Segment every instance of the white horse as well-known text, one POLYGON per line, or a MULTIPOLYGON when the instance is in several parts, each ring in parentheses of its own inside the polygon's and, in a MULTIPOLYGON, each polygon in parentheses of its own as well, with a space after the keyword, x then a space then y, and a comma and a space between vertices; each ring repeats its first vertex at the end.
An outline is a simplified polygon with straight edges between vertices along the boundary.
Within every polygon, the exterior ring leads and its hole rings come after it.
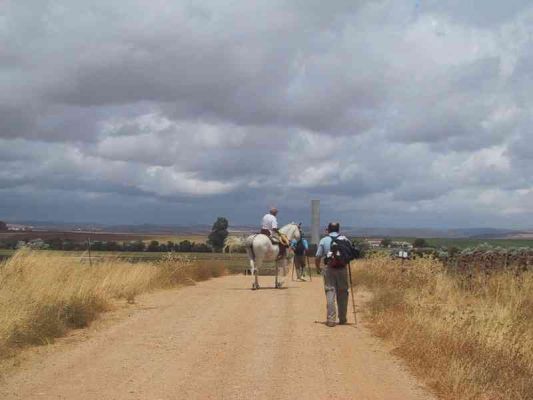
MULTIPOLYGON (((280 289, 283 284, 283 282, 278 279, 278 273, 280 266, 285 273, 286 271, 286 265, 287 261, 285 257, 278 260, 279 249, 279 245, 273 244, 268 236, 263 234, 252 234, 245 240, 245 244, 249 259, 251 271, 254 281, 252 285, 252 289, 255 290, 260 288, 258 281, 258 272, 265 261, 275 261, 276 268, 275 287, 280 289)), ((299 240, 301 235, 299 225, 295 223, 291 223, 282 227, 279 231, 288 237, 289 242, 294 239, 299 240)))

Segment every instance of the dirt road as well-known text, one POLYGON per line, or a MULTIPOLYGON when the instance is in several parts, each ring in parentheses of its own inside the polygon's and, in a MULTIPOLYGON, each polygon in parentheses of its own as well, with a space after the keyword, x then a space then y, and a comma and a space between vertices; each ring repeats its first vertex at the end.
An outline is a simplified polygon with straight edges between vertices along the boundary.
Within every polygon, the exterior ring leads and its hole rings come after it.
MULTIPOLYGON (((139 308, 124 318, 92 333, 87 340, 51 352, 37 362, 29 363, 0 383, 0 398, 5 400, 18 399, 120 400, 131 399, 336 399, 383 400, 432 399, 392 356, 380 341, 372 337, 365 328, 350 326, 327 327, 314 321, 325 318, 325 299, 320 280, 316 279, 311 283, 296 283, 286 278, 287 289, 250 291, 250 277, 228 276, 185 288, 148 295, 139 299, 139 308)), ((262 285, 272 284, 272 277, 262 277, 262 285)))

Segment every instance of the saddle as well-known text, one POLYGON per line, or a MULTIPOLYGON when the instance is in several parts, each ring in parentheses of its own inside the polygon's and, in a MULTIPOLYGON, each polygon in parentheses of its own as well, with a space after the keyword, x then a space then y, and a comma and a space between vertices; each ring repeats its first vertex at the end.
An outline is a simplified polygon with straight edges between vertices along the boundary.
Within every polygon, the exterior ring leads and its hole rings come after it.
POLYGON ((265 235, 268 236, 271 241, 272 244, 277 245, 278 245, 289 248, 290 244, 290 243, 286 235, 282 234, 281 232, 278 236, 278 234, 271 234, 270 230, 265 229, 261 229, 260 233, 265 235))

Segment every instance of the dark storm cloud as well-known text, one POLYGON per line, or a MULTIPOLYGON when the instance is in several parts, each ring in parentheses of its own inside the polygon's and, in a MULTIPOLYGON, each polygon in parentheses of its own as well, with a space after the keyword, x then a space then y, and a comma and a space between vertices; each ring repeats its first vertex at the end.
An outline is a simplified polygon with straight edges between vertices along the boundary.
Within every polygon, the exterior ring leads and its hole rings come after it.
POLYGON ((0 213, 0 217, 22 218, 23 209, 41 219, 60 197, 69 219, 88 220, 182 221, 195 214, 211 220, 204 210, 217 210, 239 222, 248 222, 273 203, 286 210, 285 218, 304 219, 306 203, 314 196, 322 198, 326 213, 370 225, 403 222, 449 224, 463 220, 515 224, 531 214, 533 155, 530 144, 532 114, 533 6, 527 1, 440 2, 432 0, 410 1, 263 1, 230 3, 213 0, 199 4, 183 1, 144 2, 131 0, 112 1, 6 1, 0 4, 0 213), (152 207, 150 212, 139 216, 135 207, 152 207), (111 210, 127 203, 114 217, 111 210), (66 206, 69 200, 80 208, 66 206))

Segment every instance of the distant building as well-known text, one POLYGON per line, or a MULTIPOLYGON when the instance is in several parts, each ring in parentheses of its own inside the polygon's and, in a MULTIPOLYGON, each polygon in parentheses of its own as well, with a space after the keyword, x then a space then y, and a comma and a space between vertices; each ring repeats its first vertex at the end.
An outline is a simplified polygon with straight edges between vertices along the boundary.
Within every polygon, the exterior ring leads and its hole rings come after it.
POLYGON ((33 226, 29 226, 17 224, 7 224, 7 229, 10 231, 33 231, 33 226))

